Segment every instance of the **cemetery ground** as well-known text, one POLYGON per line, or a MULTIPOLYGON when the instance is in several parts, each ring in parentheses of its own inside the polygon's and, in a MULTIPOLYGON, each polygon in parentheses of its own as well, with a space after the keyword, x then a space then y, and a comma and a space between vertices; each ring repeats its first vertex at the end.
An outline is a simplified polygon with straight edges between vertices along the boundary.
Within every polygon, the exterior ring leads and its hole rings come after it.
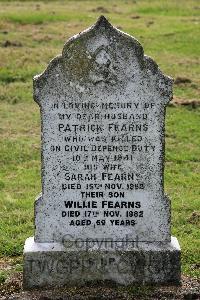
MULTIPOLYGON (((104 14, 115 26, 137 38, 143 46, 145 53, 155 59, 164 73, 174 78, 174 99, 167 109, 166 124, 166 138, 165 191, 171 197, 172 215, 172 234, 178 238, 182 251, 182 264, 183 286, 162 288, 136 286, 127 288, 117 287, 111 288, 105 287, 75 288, 62 291, 63 299, 117 299, 167 299, 197 299, 200 270, 200 244, 199 240, 200 212, 200 133, 199 66, 200 40, 199 20, 200 8, 199 1, 186 0, 178 1, 146 1, 116 1, 83 1, 0 1, 0 138, 0 292, 0 299, 14 293, 21 293, 22 261, 22 254, 24 242, 26 238, 33 235, 33 210, 35 197, 41 192, 40 169, 40 119, 38 105, 32 100, 32 77, 44 70, 50 59, 62 51, 63 44, 68 38, 93 24, 99 15, 104 14), (99 294, 98 298, 93 297, 91 292, 99 294)), ((42 296, 38 291, 34 299, 57 299, 58 294, 53 295, 48 292, 42 296)), ((31 299, 31 293, 20 294, 19 299, 31 299)))

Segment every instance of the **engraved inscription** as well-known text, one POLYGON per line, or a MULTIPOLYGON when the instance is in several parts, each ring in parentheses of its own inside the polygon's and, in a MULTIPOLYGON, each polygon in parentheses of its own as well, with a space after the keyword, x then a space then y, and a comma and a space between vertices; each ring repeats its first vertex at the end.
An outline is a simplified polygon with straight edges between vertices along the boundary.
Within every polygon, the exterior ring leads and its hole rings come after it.
POLYGON ((97 23, 94 28, 80 34, 72 39, 64 46, 63 53, 52 61, 45 72, 34 79, 34 87, 35 99, 40 106, 42 118, 42 197, 36 202, 35 235, 35 240, 41 242, 62 241, 63 236, 70 233, 74 239, 79 238, 86 239, 94 236, 100 239, 104 237, 112 237, 117 240, 122 239, 127 233, 132 240, 147 241, 164 241, 170 240, 169 209, 169 204, 164 194, 163 177, 164 129, 165 107, 171 96, 171 79, 162 74, 155 63, 148 57, 144 56, 142 47, 136 40, 112 27, 106 20, 101 25, 97 23))

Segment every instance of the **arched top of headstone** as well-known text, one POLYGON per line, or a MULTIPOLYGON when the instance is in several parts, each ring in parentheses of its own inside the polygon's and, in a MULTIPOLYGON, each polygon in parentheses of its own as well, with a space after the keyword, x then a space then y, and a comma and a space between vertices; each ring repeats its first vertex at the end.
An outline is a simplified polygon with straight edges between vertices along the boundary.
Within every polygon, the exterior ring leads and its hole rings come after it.
POLYGON ((49 98, 48 94, 54 95, 63 93, 66 94, 67 88, 72 93, 76 92, 80 94, 93 89, 102 91, 103 87, 111 90, 122 89, 123 91, 130 90, 130 85, 133 92, 139 91, 150 93, 160 100, 157 100, 166 105, 172 98, 172 86, 173 80, 169 77, 163 74, 156 63, 153 59, 145 55, 141 44, 133 37, 123 32, 112 26, 104 16, 100 16, 96 23, 86 30, 70 38, 65 44, 61 55, 54 58, 49 64, 44 72, 34 77, 34 99, 41 106, 43 101, 49 98))

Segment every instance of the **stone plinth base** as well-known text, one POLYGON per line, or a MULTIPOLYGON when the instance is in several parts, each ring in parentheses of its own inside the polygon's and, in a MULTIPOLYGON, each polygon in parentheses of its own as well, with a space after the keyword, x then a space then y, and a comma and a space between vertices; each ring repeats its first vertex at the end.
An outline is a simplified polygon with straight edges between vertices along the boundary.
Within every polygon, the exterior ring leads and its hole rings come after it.
POLYGON ((133 283, 160 284, 179 284, 181 274, 180 265, 180 249, 179 244, 176 238, 172 236, 171 243, 158 243, 138 242, 137 245, 131 244, 125 245, 121 242, 116 244, 115 242, 109 243, 105 241, 91 246, 88 242, 76 243, 67 241, 63 244, 55 243, 38 243, 34 242, 34 238, 31 237, 26 240, 24 250, 24 271, 23 276, 24 288, 28 289, 39 287, 77 286, 83 285, 89 282, 109 281, 115 283, 125 285, 129 285, 133 283))

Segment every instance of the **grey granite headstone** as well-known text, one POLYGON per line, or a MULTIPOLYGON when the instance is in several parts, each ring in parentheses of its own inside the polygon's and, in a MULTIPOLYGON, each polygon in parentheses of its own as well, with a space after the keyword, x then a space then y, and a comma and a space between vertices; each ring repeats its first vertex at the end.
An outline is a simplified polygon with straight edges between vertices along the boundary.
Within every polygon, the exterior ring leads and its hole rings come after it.
POLYGON ((172 79, 162 74, 156 63, 143 53, 143 48, 137 40, 113 27, 104 17, 100 17, 96 24, 87 30, 71 38, 64 46, 62 54, 51 61, 44 73, 34 77, 34 99, 40 105, 42 125, 42 193, 35 202, 35 236, 26 240, 24 251, 24 286, 28 288, 34 287, 83 284, 89 281, 108 280, 123 284, 130 284, 135 282, 154 283, 180 282, 180 248, 176 238, 171 238, 170 227, 170 201, 164 193, 163 183, 164 161, 164 143, 165 109, 172 96, 172 79))

